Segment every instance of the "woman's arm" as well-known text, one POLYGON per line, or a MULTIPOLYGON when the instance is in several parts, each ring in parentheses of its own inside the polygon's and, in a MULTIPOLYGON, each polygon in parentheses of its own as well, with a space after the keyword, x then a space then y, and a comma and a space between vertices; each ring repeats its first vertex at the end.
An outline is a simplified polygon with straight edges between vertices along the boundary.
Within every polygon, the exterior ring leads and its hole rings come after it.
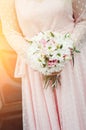
POLYGON ((72 0, 73 2, 72 3, 73 7, 73 11, 75 22, 75 28, 74 28, 72 36, 79 48, 84 47, 84 44, 86 47, 85 42, 86 44, 86 0, 72 0))
POLYGON ((22 35, 22 34, 18 25, 17 19, 16 17, 15 4, 15 0, 0 0, 0 16, 2 24, 3 33, 5 36, 7 40, 10 45, 17 53, 18 54, 23 56, 26 57, 26 53, 25 53, 28 47, 28 43, 27 43, 22 35))

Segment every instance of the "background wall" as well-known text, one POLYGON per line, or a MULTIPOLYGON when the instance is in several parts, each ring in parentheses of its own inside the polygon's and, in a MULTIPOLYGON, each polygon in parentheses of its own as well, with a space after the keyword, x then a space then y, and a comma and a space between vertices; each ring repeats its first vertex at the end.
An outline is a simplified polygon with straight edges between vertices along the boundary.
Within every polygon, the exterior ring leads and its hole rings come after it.
POLYGON ((21 83, 20 79, 18 79, 14 78, 14 72, 15 68, 16 60, 17 55, 16 54, 13 50, 8 44, 2 32, 1 26, 1 22, 0 25, 0 130, 22 130, 22 104, 21 99, 22 101, 21 96, 21 83))

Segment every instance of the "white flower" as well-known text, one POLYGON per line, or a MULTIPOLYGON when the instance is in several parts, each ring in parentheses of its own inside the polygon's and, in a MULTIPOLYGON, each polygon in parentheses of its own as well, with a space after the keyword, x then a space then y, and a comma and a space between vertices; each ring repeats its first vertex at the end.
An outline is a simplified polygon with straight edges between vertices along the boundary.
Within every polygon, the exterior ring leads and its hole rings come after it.
POLYGON ((69 61, 71 60, 71 49, 73 49, 73 43, 74 45, 73 41, 69 35, 65 35, 55 32, 49 31, 45 31, 47 32, 41 32, 37 35, 36 35, 31 39, 32 43, 29 48, 28 53, 27 51, 29 58, 30 64, 33 69, 38 71, 45 75, 49 75, 54 72, 58 72, 62 70, 63 69, 65 64, 69 61), (48 66, 48 62, 50 61, 52 62, 51 66, 48 66), (54 65, 53 63, 56 59, 56 64, 54 65))

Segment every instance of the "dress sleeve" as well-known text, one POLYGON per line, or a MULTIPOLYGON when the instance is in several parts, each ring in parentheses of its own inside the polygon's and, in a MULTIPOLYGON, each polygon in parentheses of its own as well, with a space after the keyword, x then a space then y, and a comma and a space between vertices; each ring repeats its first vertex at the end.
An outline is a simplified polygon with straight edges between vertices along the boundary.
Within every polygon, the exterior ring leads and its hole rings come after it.
POLYGON ((15 8, 15 0, 0 0, 0 16, 2 24, 2 27, 3 33, 5 36, 7 40, 10 45, 16 52, 18 54, 25 57, 26 55, 26 53, 25 52, 28 47, 28 44, 24 38, 19 27, 17 20, 15 8))
POLYGON ((72 36, 75 41, 77 46, 80 48, 84 47, 86 42, 86 0, 72 0, 73 13, 74 21, 75 19, 74 23, 75 21, 75 26, 73 31, 72 36))
POLYGON ((17 20, 15 5, 15 0, 0 0, 0 16, 2 24, 2 29, 3 33, 7 40, 9 44, 15 51, 18 55, 15 69, 14 76, 19 78, 24 76, 25 74, 25 65, 27 61, 28 63, 28 58, 27 53, 26 53, 28 48, 28 44, 24 38, 19 27, 17 20))

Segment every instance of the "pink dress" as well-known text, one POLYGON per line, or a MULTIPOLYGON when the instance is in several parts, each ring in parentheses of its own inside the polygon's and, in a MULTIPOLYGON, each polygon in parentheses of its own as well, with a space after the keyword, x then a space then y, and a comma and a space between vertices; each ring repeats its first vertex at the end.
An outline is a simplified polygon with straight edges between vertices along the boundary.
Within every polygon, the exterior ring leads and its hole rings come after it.
POLYGON ((17 52, 18 56, 16 65, 15 76, 22 78, 22 93, 23 115, 23 130, 86 130, 86 0, 45 0, 41 2, 34 0, 0 0, 0 5, 1 19, 3 27, 3 32, 12 48, 17 52), (58 85, 57 87, 53 92, 51 87, 48 87, 48 89, 43 89, 42 75, 35 71, 30 68, 27 62, 27 57, 26 52, 28 48, 28 43, 24 39, 26 36, 30 38, 32 37, 41 31, 45 31, 50 30, 64 33, 69 32, 71 33, 77 45, 81 49, 81 53, 75 56, 75 64, 74 68, 69 62, 65 67, 61 74, 62 77, 61 82, 61 86, 58 85))

